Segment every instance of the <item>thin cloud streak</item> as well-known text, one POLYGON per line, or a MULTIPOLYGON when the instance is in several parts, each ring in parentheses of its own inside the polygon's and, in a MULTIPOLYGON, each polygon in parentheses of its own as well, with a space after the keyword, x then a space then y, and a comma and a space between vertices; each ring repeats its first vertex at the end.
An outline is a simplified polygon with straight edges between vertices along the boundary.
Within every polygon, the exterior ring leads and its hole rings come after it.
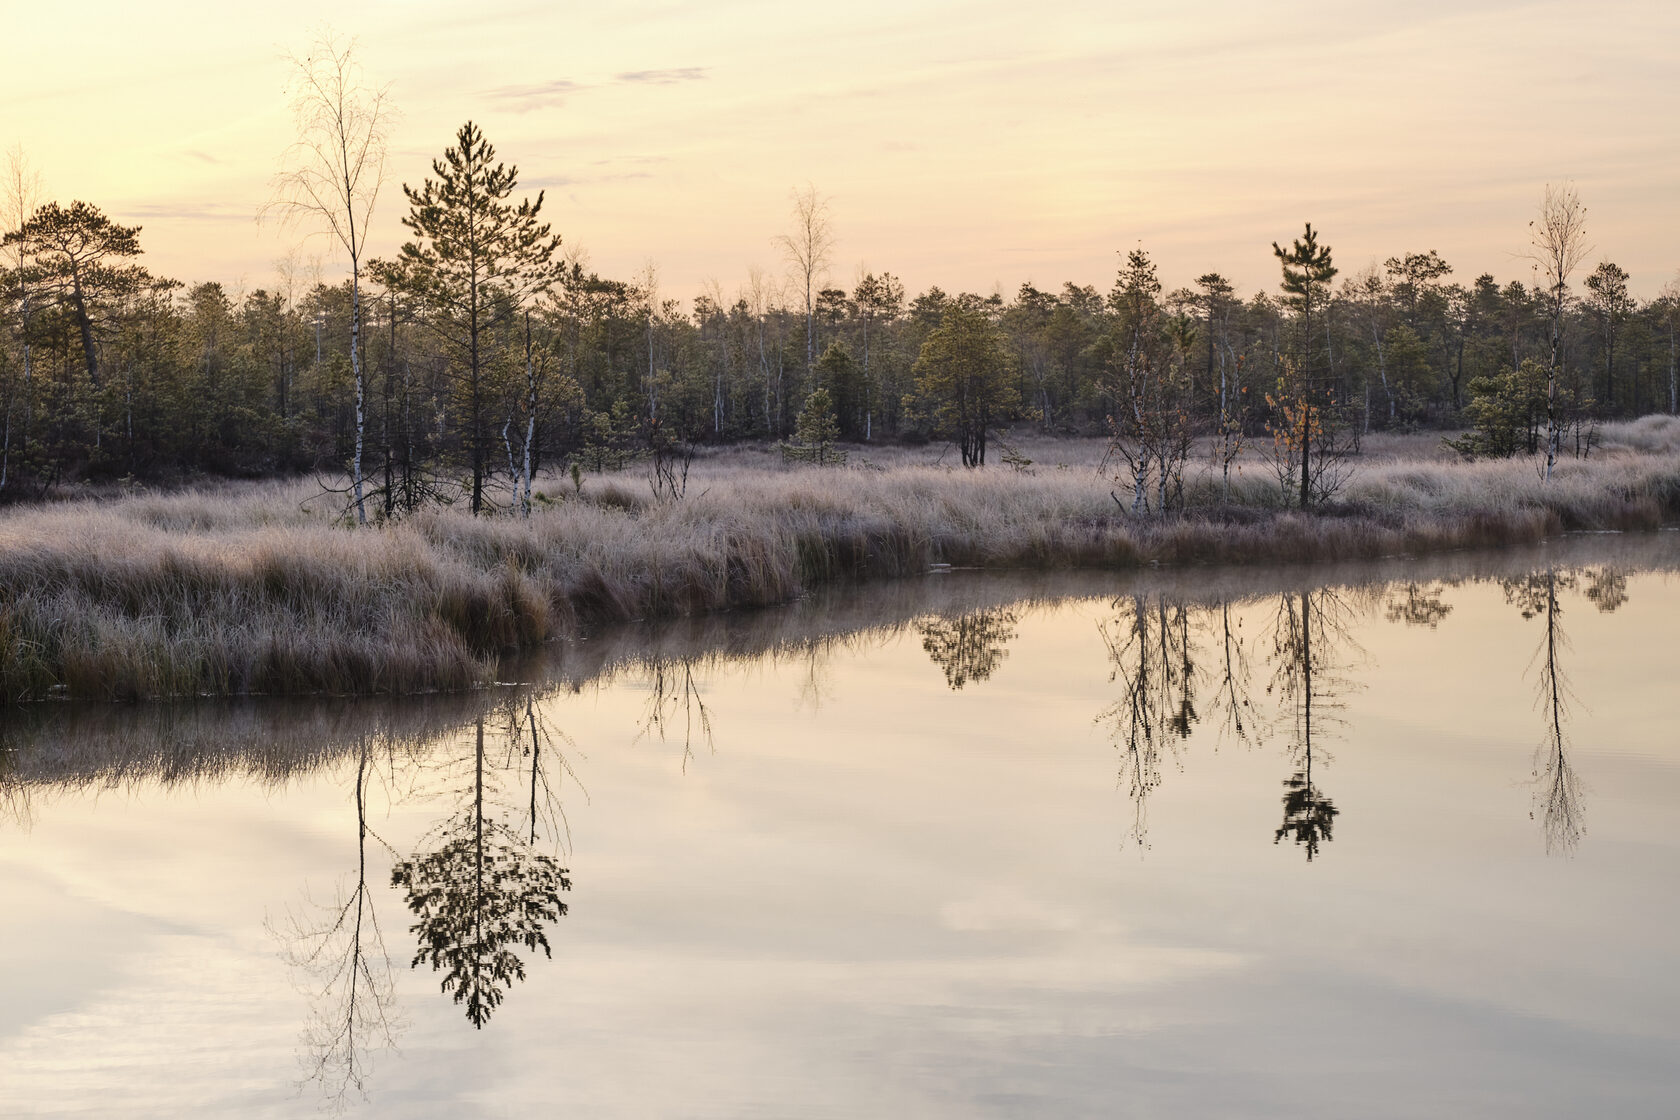
POLYGON ((613 75, 616 82, 636 84, 668 85, 691 81, 704 80, 707 76, 708 67, 681 67, 683 68, 644 70, 623 72, 613 75))
POLYGON ((541 108, 556 106, 564 103, 565 99, 590 87, 584 84, 568 79, 556 79, 536 84, 507 86, 484 91, 483 95, 493 101, 511 104, 516 112, 526 112, 541 108))
POLYGON ((584 82, 563 78, 530 84, 501 86, 483 91, 482 96, 506 105, 521 113, 563 105, 568 97, 608 85, 655 86, 672 85, 706 79, 708 67, 682 67, 668 69, 653 69, 618 72, 607 82, 584 82))

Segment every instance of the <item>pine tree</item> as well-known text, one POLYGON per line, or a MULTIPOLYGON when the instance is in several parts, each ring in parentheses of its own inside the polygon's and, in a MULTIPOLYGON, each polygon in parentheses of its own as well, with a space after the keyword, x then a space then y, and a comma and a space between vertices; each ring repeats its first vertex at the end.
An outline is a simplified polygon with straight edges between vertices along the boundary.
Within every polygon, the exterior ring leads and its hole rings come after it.
POLYGON ((833 445, 839 434, 839 427, 835 415, 831 396, 826 387, 819 387, 809 394, 804 407, 796 419, 796 441, 808 450, 815 462, 822 464, 831 461, 834 457, 833 445))
POLYGON ((1329 299, 1328 282, 1339 272, 1332 264, 1330 247, 1318 245, 1318 234, 1307 221, 1303 237, 1295 239, 1288 251, 1273 241, 1274 254, 1281 263, 1284 303, 1298 310, 1301 327, 1302 349, 1297 368, 1296 385, 1285 388, 1286 395, 1293 398, 1297 431, 1299 463, 1300 506, 1305 509, 1310 502, 1312 472, 1309 467, 1315 426, 1323 430, 1325 395, 1323 383, 1328 377, 1328 370, 1321 374, 1314 360, 1313 317, 1329 299))
POLYGON ((471 510, 482 511, 484 484, 490 461, 491 426, 486 418, 491 395, 492 333, 511 324, 522 307, 557 285, 565 266, 556 259, 561 240, 540 217, 543 193, 515 204, 510 200, 518 180, 518 169, 495 161, 495 149, 470 120, 459 129, 456 144, 432 163, 436 179, 427 178, 419 190, 403 185, 411 211, 402 221, 417 237, 403 246, 396 261, 379 268, 387 284, 416 298, 426 311, 425 321, 442 338, 457 373, 464 438, 471 469, 471 510))

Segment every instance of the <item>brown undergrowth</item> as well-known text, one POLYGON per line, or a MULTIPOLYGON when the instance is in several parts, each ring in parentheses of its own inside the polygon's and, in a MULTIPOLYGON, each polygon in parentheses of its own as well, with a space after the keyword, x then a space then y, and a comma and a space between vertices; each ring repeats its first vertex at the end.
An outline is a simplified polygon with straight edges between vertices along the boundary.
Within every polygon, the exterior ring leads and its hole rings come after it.
POLYGON ((1128 517, 1110 497, 1110 485, 1088 464, 969 472, 911 460, 882 466, 859 454, 844 470, 747 463, 737 454, 698 464, 685 501, 657 502, 636 474, 553 482, 530 521, 440 509, 388 526, 352 531, 315 506, 309 484, 281 484, 14 509, 0 517, 0 693, 8 704, 54 697, 129 699, 202 695, 408 693, 466 689, 493 679, 500 655, 611 622, 783 603, 822 583, 906 575, 936 564, 1039 568, 1327 562, 1527 543, 1570 529, 1649 529, 1680 516, 1680 421, 1650 417, 1607 430, 1607 450, 1591 461, 1563 463, 1552 483, 1541 483, 1529 461, 1454 464, 1432 454, 1371 456, 1334 504, 1309 514, 1287 509, 1277 483, 1253 462, 1229 490, 1207 474, 1189 481, 1185 512, 1165 517, 1128 517))

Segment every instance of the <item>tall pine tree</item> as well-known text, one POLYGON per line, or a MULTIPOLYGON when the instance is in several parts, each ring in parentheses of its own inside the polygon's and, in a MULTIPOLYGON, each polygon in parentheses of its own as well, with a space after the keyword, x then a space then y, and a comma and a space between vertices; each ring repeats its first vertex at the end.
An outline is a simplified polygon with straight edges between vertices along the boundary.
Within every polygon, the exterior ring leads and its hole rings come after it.
POLYGON ((456 375, 463 440, 471 468, 471 510, 482 511, 492 434, 490 370, 493 333, 513 322, 520 309, 561 282, 565 267, 557 258, 561 240, 539 217, 544 193, 515 204, 510 200, 518 180, 518 169, 495 161, 495 149, 470 120, 459 129, 455 144, 433 163, 434 178, 427 178, 419 189, 403 185, 411 210, 403 222, 417 238, 403 245, 397 260, 380 268, 387 285, 411 295, 424 309, 424 320, 443 342, 456 375))
POLYGON ((1307 221, 1303 237, 1295 239, 1288 251, 1273 241, 1274 253, 1281 263, 1284 303, 1298 311, 1301 333, 1301 347, 1296 375, 1297 384, 1288 395, 1294 397, 1299 461, 1300 506, 1306 509, 1310 500, 1312 473, 1309 460, 1316 426, 1323 435, 1322 419, 1327 401, 1328 368, 1321 372, 1315 359, 1313 320, 1315 312, 1321 315, 1330 295, 1328 283, 1339 271, 1332 265, 1330 248, 1319 244, 1317 233, 1307 221))

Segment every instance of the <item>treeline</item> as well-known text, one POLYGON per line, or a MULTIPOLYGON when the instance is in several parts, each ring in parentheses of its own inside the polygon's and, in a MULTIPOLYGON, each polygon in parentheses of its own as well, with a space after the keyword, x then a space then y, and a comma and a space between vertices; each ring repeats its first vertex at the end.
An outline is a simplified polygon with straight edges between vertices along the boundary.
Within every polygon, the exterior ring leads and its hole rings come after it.
POLYGON ((1554 292, 1542 284, 1463 275, 1434 251, 1401 253, 1352 276, 1339 274, 1314 232, 1279 254, 1285 283, 1278 291, 1245 293, 1214 271, 1185 288, 1165 291, 1143 249, 1126 255, 1113 287, 1023 285, 1012 295, 908 291, 891 273, 866 274, 847 287, 820 284, 826 229, 806 222, 788 244, 796 275, 783 283, 758 273, 732 295, 715 288, 687 302, 663 297, 652 279, 603 278, 566 254, 540 217, 541 195, 516 201, 517 175, 469 124, 421 188, 407 189, 409 242, 393 260, 365 263, 359 282, 232 293, 216 282, 190 285, 152 275, 141 263, 140 234, 84 202, 38 206, 4 236, 4 331, 0 333, 0 496, 29 498, 69 481, 352 472, 359 442, 370 516, 395 513, 441 496, 470 495, 475 507, 510 501, 489 483, 564 465, 594 471, 707 443, 954 440, 971 466, 986 463, 988 433, 1013 424, 1066 435, 1112 434, 1135 460, 1140 502, 1166 504, 1180 446, 1201 435, 1277 447, 1286 486, 1314 468, 1295 442, 1327 441, 1340 450, 1366 432, 1474 426, 1468 454, 1536 452, 1551 412, 1585 454, 1594 420, 1676 409, 1680 288, 1645 302, 1630 294, 1628 273, 1607 260, 1573 281, 1554 316, 1554 292), (483 238, 471 260, 459 242, 469 228, 483 238))

